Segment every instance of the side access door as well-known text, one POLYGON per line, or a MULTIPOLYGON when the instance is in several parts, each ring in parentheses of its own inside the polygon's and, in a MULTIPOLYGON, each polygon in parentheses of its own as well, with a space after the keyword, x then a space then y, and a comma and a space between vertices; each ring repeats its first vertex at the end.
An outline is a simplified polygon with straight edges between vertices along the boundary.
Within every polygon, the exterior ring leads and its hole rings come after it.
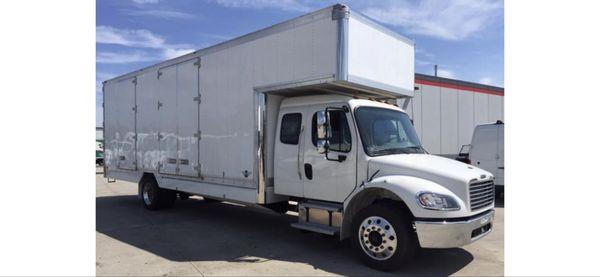
POLYGON ((159 101, 157 106, 159 111, 159 147, 160 157, 159 172, 162 173, 195 177, 199 176, 200 168, 198 163, 199 153, 198 142, 200 138, 199 123, 199 105, 200 101, 199 86, 199 59, 192 59, 178 64, 160 69, 158 73, 159 101))
POLYGON ((316 105, 307 107, 307 116, 305 121, 307 128, 303 135, 304 157, 302 161, 302 173, 304 180, 304 197, 312 199, 316 199, 328 201, 343 202, 356 186, 356 159, 358 148, 356 144, 357 138, 351 113, 348 109, 344 110, 341 105, 333 105, 316 105), (329 140, 330 148, 328 155, 318 153, 317 148, 317 125, 316 112, 324 110, 329 107, 329 116, 331 136, 329 140))

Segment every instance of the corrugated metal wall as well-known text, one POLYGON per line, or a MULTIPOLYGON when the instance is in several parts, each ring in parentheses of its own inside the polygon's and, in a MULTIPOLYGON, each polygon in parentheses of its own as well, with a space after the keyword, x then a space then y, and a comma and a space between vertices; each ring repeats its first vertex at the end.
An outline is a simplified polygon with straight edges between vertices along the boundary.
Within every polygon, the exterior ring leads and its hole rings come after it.
MULTIPOLYGON (((459 85, 452 83, 436 82, 420 79, 418 75, 415 84, 416 89, 414 96, 410 101, 406 110, 413 119, 415 127, 425 148, 432 154, 447 155, 456 155, 462 145, 469 144, 475 126, 480 124, 494 122, 498 120, 504 120, 503 90, 482 88, 477 86, 459 85)), ((436 78, 429 75, 428 79, 436 78)), ((402 105, 403 99, 398 103, 402 105)))

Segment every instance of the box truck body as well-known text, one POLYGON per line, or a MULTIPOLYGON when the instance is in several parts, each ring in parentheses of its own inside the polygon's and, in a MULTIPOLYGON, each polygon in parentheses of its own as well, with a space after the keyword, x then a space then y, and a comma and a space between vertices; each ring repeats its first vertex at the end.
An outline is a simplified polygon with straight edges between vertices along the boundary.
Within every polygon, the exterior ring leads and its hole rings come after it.
MULTIPOLYGON (((339 33, 339 21, 335 20, 332 7, 275 26, 129 74, 107 81, 104 86, 107 176, 136 180, 142 172, 150 171, 172 176, 179 176, 207 182, 206 191, 197 191, 196 184, 180 185, 176 188, 222 197, 221 186, 231 187, 230 193, 225 193, 225 197, 246 202, 266 203, 266 191, 273 191, 273 138, 279 102, 285 96, 334 92, 382 98, 398 98, 411 96, 414 82, 414 50, 412 42, 396 34, 381 32, 378 26, 363 18, 350 17, 347 23, 348 39, 339 33), (365 40, 372 41, 377 50, 363 46, 365 40), (276 92, 272 97, 266 96, 271 92, 276 92), (339 46, 347 48, 345 53, 339 46), (266 129, 269 134, 260 133, 266 129)), ((165 185, 175 188, 168 176, 165 185)))
POLYGON ((299 221, 293 227, 355 239, 355 230, 372 232, 355 241, 367 264, 382 269, 397 265, 417 244, 426 247, 453 247, 470 243, 489 233, 493 216, 493 200, 487 192, 487 185, 494 178, 490 173, 457 162, 425 154, 404 111, 381 101, 412 96, 414 85, 414 43, 343 5, 338 4, 223 43, 145 68, 104 82, 105 176, 139 183, 140 197, 150 209, 171 205, 175 196, 198 195, 208 198, 261 206, 287 211, 289 199, 298 202, 299 221), (405 149, 382 157, 369 151, 384 147, 368 143, 391 143, 390 132, 395 134, 395 144, 413 143, 410 151, 405 149), (407 217, 399 218, 392 212, 390 218, 368 217, 376 205, 393 209, 406 209, 407 217), (473 209, 469 205, 470 186, 486 187, 483 205, 473 209), (416 231, 401 228, 407 219, 416 231), (444 223, 447 218, 461 219, 451 226, 444 223), (366 248, 365 244, 378 243, 376 250, 366 248), (402 240, 385 239, 405 234, 402 240), (395 251, 405 241, 410 246, 395 251))

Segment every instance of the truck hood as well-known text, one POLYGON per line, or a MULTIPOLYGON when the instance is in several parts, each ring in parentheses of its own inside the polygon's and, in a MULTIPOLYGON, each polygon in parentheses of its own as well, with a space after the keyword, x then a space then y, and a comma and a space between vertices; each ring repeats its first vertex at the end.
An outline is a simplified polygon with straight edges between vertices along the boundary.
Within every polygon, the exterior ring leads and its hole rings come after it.
POLYGON ((492 174, 486 171, 464 163, 450 159, 428 154, 397 154, 374 157, 370 159, 368 169, 369 177, 379 170, 375 177, 394 175, 400 175, 416 177, 428 180, 436 183, 446 188, 454 193, 463 200, 467 201, 469 183, 473 180, 485 180, 493 178, 492 174))

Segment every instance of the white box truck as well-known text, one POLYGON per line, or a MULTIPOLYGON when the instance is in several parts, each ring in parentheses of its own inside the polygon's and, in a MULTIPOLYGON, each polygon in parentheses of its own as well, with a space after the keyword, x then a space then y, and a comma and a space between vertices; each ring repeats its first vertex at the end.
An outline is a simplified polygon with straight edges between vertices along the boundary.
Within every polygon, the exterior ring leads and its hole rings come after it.
POLYGON ((283 212, 295 207, 289 203, 297 203, 298 221, 292 227, 351 240, 357 253, 367 265, 382 270, 396 268, 409 259, 418 247, 446 248, 466 245, 488 234, 492 228, 494 213, 493 176, 489 172, 449 159, 427 154, 422 147, 407 114, 397 106, 385 104, 384 100, 411 97, 414 89, 414 43, 343 5, 338 4, 241 37, 130 73, 104 82, 105 177, 138 183, 141 201, 150 211, 170 207, 178 196, 200 195, 205 198, 260 206, 283 212))

